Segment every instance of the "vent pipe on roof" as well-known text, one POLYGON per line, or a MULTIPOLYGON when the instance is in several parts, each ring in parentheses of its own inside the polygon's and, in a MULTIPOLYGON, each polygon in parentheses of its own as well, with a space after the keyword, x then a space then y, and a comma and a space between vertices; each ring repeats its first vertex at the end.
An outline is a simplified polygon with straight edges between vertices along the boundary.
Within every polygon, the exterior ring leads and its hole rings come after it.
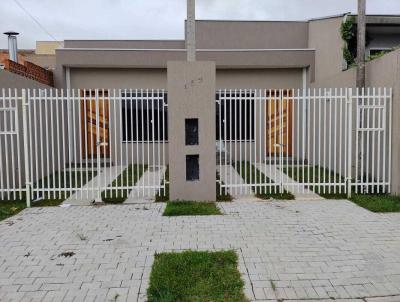
POLYGON ((9 60, 16 62, 17 64, 18 62, 18 56, 17 39, 17 35, 19 35, 19 33, 11 31, 3 33, 8 36, 8 42, 9 60))

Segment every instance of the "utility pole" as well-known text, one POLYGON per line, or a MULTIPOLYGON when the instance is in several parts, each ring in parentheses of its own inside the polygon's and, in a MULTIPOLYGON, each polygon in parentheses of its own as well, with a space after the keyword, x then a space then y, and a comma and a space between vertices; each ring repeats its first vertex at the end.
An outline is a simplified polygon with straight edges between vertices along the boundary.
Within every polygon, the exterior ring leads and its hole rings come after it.
MULTIPOLYGON (((356 85, 358 89, 363 89, 365 86, 366 78, 365 71, 365 58, 366 36, 366 0, 358 0, 357 38, 357 57, 356 61, 357 65, 356 81, 356 85)), ((356 155, 359 159, 357 168, 355 167, 357 172, 356 175, 360 175, 361 167, 361 160, 363 157, 363 153, 360 149, 357 155, 356 155)), ((357 140, 358 138, 358 143, 361 144, 361 139, 356 133, 355 136, 357 140)), ((362 124, 362 118, 360 121, 360 125, 355 125, 355 127, 363 126, 362 124)), ((357 100, 358 104, 360 104, 362 100, 357 100)), ((351 188, 347 194, 351 195, 351 188)), ((363 175, 360 176, 363 177, 363 175)))
POLYGON ((187 14, 186 35, 187 60, 188 62, 192 62, 196 61, 196 50, 195 21, 196 16, 195 11, 195 0, 187 0, 187 14))
POLYGON ((365 87, 365 58, 366 36, 366 0, 358 0, 358 4, 357 37, 357 75, 356 84, 358 88, 365 87))

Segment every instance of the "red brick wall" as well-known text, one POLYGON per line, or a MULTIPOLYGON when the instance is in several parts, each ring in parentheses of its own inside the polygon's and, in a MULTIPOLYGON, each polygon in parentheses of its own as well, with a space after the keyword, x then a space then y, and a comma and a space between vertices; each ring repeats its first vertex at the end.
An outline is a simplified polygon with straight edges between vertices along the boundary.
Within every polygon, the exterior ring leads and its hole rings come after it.
POLYGON ((8 59, 4 61, 5 69, 9 71, 31 79, 50 86, 54 86, 53 76, 52 72, 41 67, 37 65, 27 61, 24 62, 24 65, 16 63, 8 59))

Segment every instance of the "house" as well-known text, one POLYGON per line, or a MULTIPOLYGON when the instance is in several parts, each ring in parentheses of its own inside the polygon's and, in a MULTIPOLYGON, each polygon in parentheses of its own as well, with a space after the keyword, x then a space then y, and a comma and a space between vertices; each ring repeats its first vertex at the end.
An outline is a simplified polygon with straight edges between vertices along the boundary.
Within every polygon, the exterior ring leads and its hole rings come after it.
MULTIPOLYGON (((300 185, 295 185, 282 175, 283 165, 295 165, 297 170, 309 167, 322 167, 340 175, 339 182, 332 180, 336 189, 351 192, 352 186, 359 190, 382 190, 388 193, 391 184, 399 192, 399 175, 391 172, 391 86, 396 91, 392 94, 397 97, 400 89, 390 81, 382 82, 382 69, 373 61, 367 65, 367 83, 372 86, 389 87, 383 93, 379 90, 368 93, 368 100, 379 101, 361 108, 356 96, 347 87, 355 87, 353 63, 354 59, 356 19, 350 13, 341 15, 303 21, 234 21, 200 20, 196 22, 196 44, 198 61, 212 61, 216 64, 215 81, 213 68, 211 79, 211 106, 207 133, 213 140, 211 149, 216 152, 219 159, 217 168, 226 188, 237 191, 252 191, 249 183, 238 184, 230 177, 233 163, 250 162, 261 167, 273 182, 256 184, 265 188, 287 187, 299 191, 315 182, 324 189, 333 184, 319 179, 302 179, 300 185), (373 117, 357 124, 355 112, 373 117), (318 91, 322 87, 343 88, 345 92, 332 90, 318 91), (381 117, 378 126, 368 121, 375 121, 375 113, 381 117), (367 145, 372 154, 357 151, 367 145), (359 143, 359 139, 370 136, 371 140, 359 143), (365 184, 366 177, 371 177, 373 184, 365 184), (367 166, 358 168, 358 158, 367 166), (317 92, 310 91, 306 88, 317 88, 317 92), (380 163, 378 168, 368 163, 380 163)), ((54 77, 56 90, 35 91, 28 95, 29 112, 32 116, 29 135, 32 141, 32 177, 34 182, 60 170, 68 173, 70 169, 81 172, 110 165, 101 189, 95 186, 84 189, 93 193, 109 190, 108 185, 130 165, 137 164, 161 171, 152 184, 141 184, 143 191, 133 190, 136 195, 162 187, 166 167, 176 146, 170 143, 177 133, 168 121, 173 115, 172 108, 184 99, 171 92, 171 87, 193 85, 198 82, 169 85, 167 64, 187 59, 186 39, 178 40, 66 40, 61 44, 51 44, 43 50, 38 50, 35 59, 49 57, 54 63, 54 77), (40 115, 54 117, 47 120, 49 128, 39 124, 40 115), (45 140, 43 149, 39 144, 40 140, 45 140)), ((367 16, 368 58, 397 47, 399 41, 396 34, 400 29, 400 16, 367 16)), ((190 165, 199 167, 201 160, 215 154, 208 153, 204 155, 188 154, 194 157, 186 161, 186 168, 190 165)), ((200 124, 195 115, 188 123, 187 128, 198 129, 200 124)), ((398 51, 383 56, 391 59, 386 64, 393 67, 398 51)), ((44 193, 46 188, 34 187, 33 193, 44 193)), ((72 192, 81 188, 64 188, 58 190, 72 192)), ((128 194, 133 185, 122 187, 128 194)), ((185 131, 179 128, 182 136, 185 131)))
MULTIPOLYGON (((304 21, 237 21, 203 20, 196 21, 196 43, 198 60, 215 61, 217 66, 216 79, 216 89, 308 89, 312 84, 340 73, 351 65, 345 61, 344 50, 356 46, 355 42, 342 39, 342 24, 350 24, 349 29, 354 36, 356 28, 356 17, 350 13, 304 21)), ((167 89, 167 62, 186 59, 186 40, 65 40, 64 47, 56 49, 56 62, 55 79, 56 87, 62 88, 111 89, 167 89)), ((368 53, 375 54, 379 51, 391 49, 400 43, 396 32, 400 32, 400 16, 367 16, 368 53)), ((292 124, 294 105, 284 105, 282 114, 289 117, 284 123, 284 128, 292 124)), ((270 110, 266 118, 268 124, 279 112, 270 110)), ((284 153, 293 156, 293 146, 289 144, 285 148, 284 153)), ((246 110, 248 115, 247 124, 254 116, 254 111, 246 110)), ((293 134, 290 130, 282 139, 291 140, 293 134)), ((271 136, 279 140, 281 135, 272 132, 271 136)), ((271 143, 267 149, 272 152, 275 147, 271 143)), ((292 92, 284 91, 285 96, 289 96, 292 92)), ((129 142, 129 133, 123 137, 129 142)))
MULTIPOLYGON (((305 88, 310 82, 318 81, 338 73, 348 67, 342 51, 348 42, 341 38, 341 24, 351 19, 356 24, 356 16, 349 14, 341 15, 303 21, 236 21, 198 20, 196 26, 196 44, 198 51, 198 60, 214 60, 217 65, 217 88, 305 88)), ((166 65, 168 61, 185 59, 185 40, 125 40, 65 40, 63 48, 56 49, 56 72, 55 77, 57 87, 86 88, 166 88, 166 65)), ((371 16, 367 16, 367 56, 390 50, 400 44, 400 16, 371 16)))

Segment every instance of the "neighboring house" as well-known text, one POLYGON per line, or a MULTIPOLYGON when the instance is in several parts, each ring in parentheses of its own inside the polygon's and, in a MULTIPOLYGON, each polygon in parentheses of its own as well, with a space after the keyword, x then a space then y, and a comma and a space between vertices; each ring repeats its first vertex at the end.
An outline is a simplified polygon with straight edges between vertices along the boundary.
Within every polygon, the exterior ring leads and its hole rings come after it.
MULTIPOLYGON (((1 88, 11 88, 20 87, 19 83, 15 83, 13 87, 5 83, 12 83, 16 79, 15 76, 10 74, 11 73, 19 75, 23 77, 28 78, 46 85, 53 86, 54 83, 53 78, 53 71, 55 67, 55 49, 61 45, 61 42, 55 42, 37 41, 35 50, 17 50, 17 60, 15 62, 10 59, 9 50, 0 50, 0 69, 5 70, 2 76, 2 81, 0 82, 1 88)), ((26 83, 23 79, 20 83, 26 83)))
MULTIPOLYGON (((18 62, 23 65, 26 60, 27 56, 32 54, 35 52, 32 50, 20 50, 18 53, 18 62)), ((6 62, 9 58, 9 52, 7 49, 4 49, 0 50, 0 63, 1 69, 4 69, 6 64, 6 62)))
MULTIPOLYGON (((356 20, 354 15, 345 14, 341 15, 303 21, 226 21, 198 20, 196 26, 196 38, 199 60, 211 60, 217 62, 217 88, 304 88, 308 84, 336 74, 347 68, 343 55, 343 49, 346 43, 341 36, 341 24, 350 19, 356 20)), ((64 47, 56 49, 56 71, 55 78, 57 87, 85 88, 165 88, 167 83, 166 74, 166 62, 172 60, 181 60, 185 58, 185 40, 65 40, 64 47)), ((367 55, 373 55, 381 51, 387 51, 400 44, 400 16, 367 16, 367 55)))
MULTIPOLYGON (((56 65, 56 60, 55 51, 57 47, 62 47, 62 42, 42 41, 36 41, 36 49, 24 49, 18 50, 18 63, 22 64, 26 61, 33 63, 45 69, 50 70, 54 70, 56 65)), ((5 65, 5 61, 9 58, 9 54, 7 49, 0 49, 0 65, 5 65)))

